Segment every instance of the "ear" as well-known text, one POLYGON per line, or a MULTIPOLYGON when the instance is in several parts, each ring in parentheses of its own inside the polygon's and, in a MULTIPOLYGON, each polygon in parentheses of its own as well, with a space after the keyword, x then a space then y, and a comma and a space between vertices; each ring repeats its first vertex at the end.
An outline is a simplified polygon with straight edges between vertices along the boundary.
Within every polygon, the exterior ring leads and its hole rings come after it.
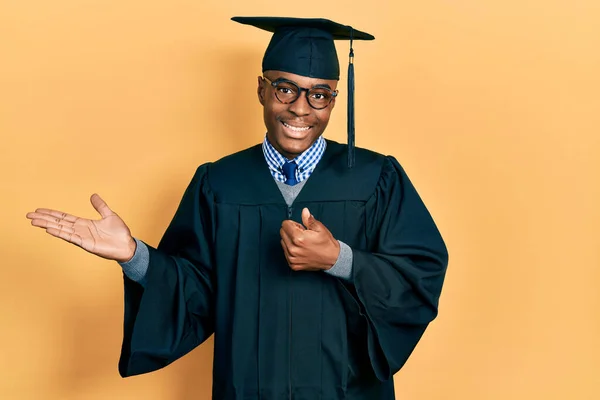
POLYGON ((265 82, 263 78, 259 76, 258 78, 258 82, 257 93, 260 104, 264 106, 265 94, 266 86, 265 82))

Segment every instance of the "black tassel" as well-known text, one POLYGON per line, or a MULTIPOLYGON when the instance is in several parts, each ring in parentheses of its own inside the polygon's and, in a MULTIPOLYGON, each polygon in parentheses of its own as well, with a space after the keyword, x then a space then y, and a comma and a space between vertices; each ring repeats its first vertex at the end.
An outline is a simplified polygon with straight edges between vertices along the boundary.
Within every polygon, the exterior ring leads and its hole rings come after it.
POLYGON ((353 63, 354 55, 352 44, 353 44, 353 29, 351 28, 349 63, 348 72, 348 109, 347 116, 348 154, 348 168, 352 168, 354 166, 355 158, 355 138, 354 103, 354 92, 355 88, 354 75, 354 67, 353 63))

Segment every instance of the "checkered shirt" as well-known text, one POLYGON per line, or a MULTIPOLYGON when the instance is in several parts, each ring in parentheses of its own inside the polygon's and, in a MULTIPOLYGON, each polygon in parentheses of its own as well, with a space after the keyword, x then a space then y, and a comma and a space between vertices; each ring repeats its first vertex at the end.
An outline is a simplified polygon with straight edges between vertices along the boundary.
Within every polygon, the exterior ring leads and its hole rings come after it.
MULTIPOLYGON (((311 174, 322 157, 326 148, 326 140, 320 135, 313 145, 293 160, 298 166, 296 170, 296 180, 299 182, 306 180, 311 174)), ((288 160, 277 151, 271 144, 265 135, 262 147, 264 156, 272 176, 279 182, 285 183, 286 179, 282 171, 283 164, 288 160)))

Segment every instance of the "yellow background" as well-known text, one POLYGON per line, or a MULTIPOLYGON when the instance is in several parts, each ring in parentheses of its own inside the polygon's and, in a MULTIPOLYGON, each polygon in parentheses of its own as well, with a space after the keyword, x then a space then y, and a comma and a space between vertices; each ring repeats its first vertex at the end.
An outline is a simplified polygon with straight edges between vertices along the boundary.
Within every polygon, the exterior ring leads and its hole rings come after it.
MULTIPOLYGON (((600 77, 600 4, 597 0, 325 1, 82 0, 0 0, 0 222, 0 399, 209 399, 212 340, 163 371, 124 380, 116 374, 122 327, 122 289, 120 268, 29 226, 25 213, 44 206, 88 217, 96 216, 87 198, 96 191, 125 219, 136 236, 156 245, 197 165, 260 142, 265 132, 255 90, 262 55, 270 37, 267 33, 228 21, 232 15, 279 15, 330 18, 375 34, 375 42, 356 43, 357 105, 357 144, 399 158, 437 221, 450 249, 450 264, 438 319, 433 323, 404 369, 395 377, 398 397, 405 400, 456 399, 600 399, 600 77)), ((342 95, 325 136, 345 141, 345 65, 348 43, 337 44, 342 66, 342 95)))

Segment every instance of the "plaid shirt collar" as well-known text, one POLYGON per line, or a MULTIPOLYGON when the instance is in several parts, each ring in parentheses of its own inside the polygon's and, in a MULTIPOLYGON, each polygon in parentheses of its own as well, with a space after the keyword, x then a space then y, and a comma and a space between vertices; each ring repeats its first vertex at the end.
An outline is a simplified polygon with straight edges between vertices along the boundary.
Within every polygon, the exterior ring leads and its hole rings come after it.
MULTIPOLYGON (((298 166, 296 173, 296 178, 298 182, 302 182, 309 177, 324 154, 326 147, 326 141, 321 135, 313 144, 313 145, 293 160, 298 166)), ((262 147, 264 156, 270 171, 273 178, 280 182, 285 183, 285 177, 282 172, 282 166, 288 160, 283 156, 273 147, 265 136, 262 147)))

